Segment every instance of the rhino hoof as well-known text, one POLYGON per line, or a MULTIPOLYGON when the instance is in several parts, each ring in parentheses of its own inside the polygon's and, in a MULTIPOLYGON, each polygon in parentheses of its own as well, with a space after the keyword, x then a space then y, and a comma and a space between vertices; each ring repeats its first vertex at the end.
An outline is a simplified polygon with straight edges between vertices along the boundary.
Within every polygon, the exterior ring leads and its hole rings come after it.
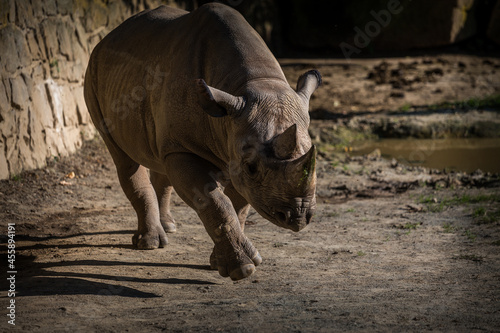
POLYGON ((262 262, 262 258, 258 252, 257 253, 252 260, 254 262, 255 266, 257 266, 261 264, 262 262))
POLYGON ((177 230, 175 224, 172 222, 167 222, 163 223, 163 222, 161 223, 163 228, 166 233, 175 233, 177 230))
POLYGON ((166 236, 162 237, 161 235, 143 235, 138 232, 137 233, 136 232, 132 238, 132 240, 133 244, 138 248, 136 249, 145 250, 150 250, 160 248, 158 247, 163 248, 166 244, 167 246, 167 241, 166 236))
MULTIPOLYGON (((210 256, 210 269, 213 270, 218 270, 218 266, 216 257, 214 252, 212 252, 210 256)), ((257 252, 255 256, 252 259, 254 266, 259 266, 262 262, 262 258, 258 252, 257 252)))
POLYGON ((255 272, 255 266, 252 264, 247 264, 233 270, 230 274, 230 278, 234 281, 239 280, 245 278, 249 276, 255 272))
POLYGON ((218 270, 217 260, 214 252, 212 252, 210 256, 210 269, 213 270, 218 270))

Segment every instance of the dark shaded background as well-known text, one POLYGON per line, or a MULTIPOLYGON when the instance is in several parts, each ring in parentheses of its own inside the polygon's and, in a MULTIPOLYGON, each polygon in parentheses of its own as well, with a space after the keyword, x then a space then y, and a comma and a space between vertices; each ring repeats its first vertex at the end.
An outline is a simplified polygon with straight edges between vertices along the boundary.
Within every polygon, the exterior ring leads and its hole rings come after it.
MULTIPOLYGON (((344 56, 339 45, 344 42, 354 46, 355 26, 363 31, 369 21, 375 21, 370 11, 379 12, 386 9, 390 0, 262 0, 255 1, 242 0, 226 0, 221 2, 232 6, 242 13, 245 17, 263 37, 277 56, 303 55, 308 56, 344 56)), ((390 23, 371 39, 369 44, 352 57, 377 56, 381 54, 395 53, 453 46, 449 51, 493 54, 500 51, 500 0, 443 0, 439 1, 429 0, 397 0, 402 10, 398 15, 392 15, 390 23), (454 25, 460 28, 454 32, 454 25)), ((176 0, 175 2, 189 10, 212 1, 200 0, 176 0)))

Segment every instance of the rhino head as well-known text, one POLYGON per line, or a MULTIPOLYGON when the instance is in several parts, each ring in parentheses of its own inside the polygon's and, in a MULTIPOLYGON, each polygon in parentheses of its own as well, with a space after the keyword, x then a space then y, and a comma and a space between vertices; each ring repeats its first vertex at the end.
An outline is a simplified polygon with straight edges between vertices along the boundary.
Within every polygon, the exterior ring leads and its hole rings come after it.
POLYGON ((316 148, 312 144, 308 133, 309 119, 309 97, 321 83, 320 73, 314 70, 304 74, 298 79, 296 92, 284 81, 255 82, 255 87, 246 90, 245 96, 235 96, 209 86, 202 80, 198 80, 202 108, 213 117, 230 117, 227 123, 228 138, 229 176, 234 187, 254 208, 258 213, 276 225, 295 231, 301 230, 310 223, 316 207, 315 189, 316 185, 316 148))

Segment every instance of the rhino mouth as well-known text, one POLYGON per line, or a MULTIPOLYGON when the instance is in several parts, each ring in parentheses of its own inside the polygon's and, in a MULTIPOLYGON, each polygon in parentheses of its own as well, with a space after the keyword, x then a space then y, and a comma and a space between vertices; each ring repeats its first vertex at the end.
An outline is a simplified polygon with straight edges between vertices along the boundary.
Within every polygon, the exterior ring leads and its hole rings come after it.
MULTIPOLYGON (((264 217, 274 224, 281 227, 297 232, 301 230, 307 226, 311 221, 314 214, 314 209, 310 206, 310 202, 306 199, 300 199, 300 205, 288 206, 275 206, 272 208, 268 208, 259 213, 264 217)), ((297 202, 297 199, 293 200, 297 202)))

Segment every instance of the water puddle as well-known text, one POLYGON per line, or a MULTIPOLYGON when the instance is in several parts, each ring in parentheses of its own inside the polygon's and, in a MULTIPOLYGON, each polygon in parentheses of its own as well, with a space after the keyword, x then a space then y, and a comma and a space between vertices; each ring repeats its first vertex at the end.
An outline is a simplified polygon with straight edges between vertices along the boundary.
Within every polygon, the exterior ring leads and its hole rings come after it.
POLYGON ((479 139, 475 138, 473 139, 441 139, 437 140, 431 139, 384 139, 376 141, 367 141, 359 143, 353 146, 353 155, 362 155, 370 153, 377 149, 381 151, 382 157, 389 159, 394 158, 403 163, 415 166, 422 166, 430 168, 455 170, 459 171, 472 172, 479 169, 485 172, 491 172, 500 173, 500 138, 491 138, 479 139))

